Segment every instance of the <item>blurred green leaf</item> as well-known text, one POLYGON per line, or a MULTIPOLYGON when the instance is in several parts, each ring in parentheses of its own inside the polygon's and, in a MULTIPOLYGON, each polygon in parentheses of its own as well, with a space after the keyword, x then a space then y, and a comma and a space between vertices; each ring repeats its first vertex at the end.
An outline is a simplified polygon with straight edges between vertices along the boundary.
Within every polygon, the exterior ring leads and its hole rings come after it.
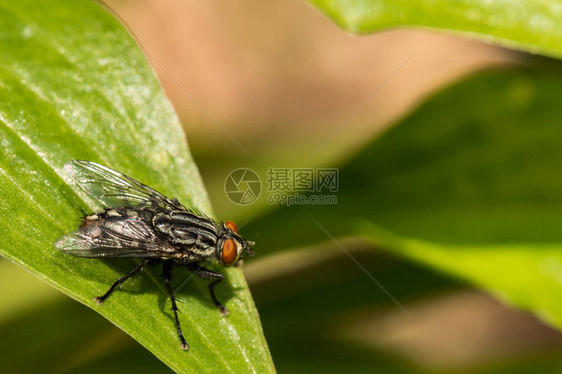
MULTIPOLYGON (((218 293, 227 303, 232 315, 223 318, 213 304, 204 281, 193 280, 178 292, 183 301, 181 322, 192 349, 188 352, 180 350, 159 268, 148 270, 113 296, 101 307, 96 306, 91 297, 104 293, 113 281, 136 264, 133 260, 102 261, 74 258, 58 252, 52 244, 57 238, 77 228, 79 214, 76 206, 97 209, 81 200, 82 194, 75 185, 68 185, 62 166, 71 159, 85 159, 99 162, 128 174, 185 203, 210 212, 209 204, 196 167, 191 158, 182 129, 152 70, 135 42, 122 26, 97 3, 83 0, 74 2, 58 1, 2 1, 0 20, 0 141, 2 152, 0 163, 0 189, 2 196, 0 207, 0 253, 101 314, 132 336, 173 369, 184 372, 226 371, 247 372, 270 372, 274 370, 252 299, 239 269, 226 270, 227 281, 219 287, 218 293)), ((184 270, 176 272, 174 287, 178 288, 189 276, 184 270)))
POLYGON ((243 229, 251 236, 260 234, 259 243, 270 250, 328 240, 327 232, 333 236, 363 235, 384 248, 435 267, 481 286, 520 307, 533 312, 562 328, 562 304, 555 295, 562 294, 562 171, 562 126, 560 120, 562 72, 542 66, 539 70, 529 69, 485 72, 472 77, 435 95, 411 115, 370 144, 340 170, 337 206, 313 205, 280 209, 255 221, 243 229), (283 231, 279 232, 279 222, 283 222, 283 231), (290 240, 281 236, 291 232, 290 240))
MULTIPOLYGON (((327 373, 358 372, 371 372, 375 366, 378 372, 391 373, 427 373, 425 369, 375 347, 350 342, 349 338, 341 337, 342 326, 351 313, 369 310, 374 319, 379 312, 381 317, 391 312, 403 313, 341 250, 332 246, 323 246, 319 248, 300 250, 291 257, 291 264, 297 262, 292 269, 282 259, 285 254, 275 254, 275 262, 289 271, 281 275, 272 275, 271 262, 262 257, 247 267, 248 277, 255 300, 259 308, 264 329, 279 372, 327 373), (299 259, 310 258, 321 259, 307 266, 298 263, 299 259), (251 274, 260 272, 266 275, 258 280, 251 274)), ((349 251, 397 298, 405 304, 427 296, 456 289, 458 285, 439 274, 428 270, 421 266, 401 261, 362 245, 348 245, 349 251)))
POLYGON ((30 274, 21 268, 6 260, 0 257, 0 284, 4 285, 0 294, 0 324, 21 313, 34 309, 42 308, 55 302, 65 297, 59 292, 30 274))
MULTIPOLYGON (((560 341, 548 343, 546 336, 533 343, 525 343, 540 335, 530 324, 523 328, 525 335, 514 332, 508 336, 499 333, 493 319, 524 314, 504 311, 502 315, 484 317, 475 315, 466 320, 466 313, 478 313, 484 305, 453 306, 440 304, 446 298, 452 299, 465 292, 460 282, 419 264, 384 254, 370 246, 346 240, 342 243, 366 269, 394 296, 408 309, 412 318, 408 317, 340 249, 331 244, 285 252, 258 258, 244 269, 261 316, 263 326, 279 372, 333 373, 374 371, 388 373, 483 373, 535 372, 556 373, 562 366, 560 341), (441 351, 441 365, 430 364, 426 359, 411 360, 420 347, 407 343, 427 340, 428 345, 451 344, 459 351, 471 351, 476 344, 485 344, 478 352, 472 352, 473 359, 460 364, 454 353, 441 351), (454 323, 478 329, 487 329, 479 343, 459 333, 454 323), (448 338, 441 335, 438 339, 426 330, 430 320, 437 326, 448 329, 448 338), (484 349, 500 352, 487 357, 479 357, 484 349), (391 320, 401 320, 404 324, 396 331, 397 324, 387 324, 391 320), (349 332, 354 325, 357 336, 351 338, 349 332), (483 319, 495 328, 486 328, 482 324, 483 319), (506 342, 500 347, 494 337, 506 342), (272 267, 275 262, 284 271, 272 267), (374 322, 378 328, 369 327, 374 322)), ((523 326, 530 321, 519 318, 523 326)), ((436 346, 433 354, 440 355, 436 346)))
MULTIPOLYGON (((3 338, 0 342, 1 361, 0 368, 3 373, 28 373, 45 372, 45 368, 51 368, 46 372, 61 372, 90 363, 98 357, 107 357, 110 352, 122 353, 133 341, 125 334, 96 313, 77 303, 66 298, 61 298, 56 302, 43 307, 29 310, 0 324, 0 332, 3 338)), ((138 346, 144 352, 143 363, 152 362, 154 366, 164 368, 166 372, 170 371, 166 366, 144 349, 138 346)))
POLYGON ((562 37, 560 22, 562 18, 562 3, 558 0, 498 1, 478 0, 466 2, 449 0, 424 0, 420 1, 404 0, 397 1, 387 0, 308 0, 325 13, 341 27, 346 30, 357 33, 367 33, 397 27, 412 26, 451 31, 477 37, 484 40, 534 53, 538 53, 556 57, 562 57, 562 47, 559 41, 562 37))

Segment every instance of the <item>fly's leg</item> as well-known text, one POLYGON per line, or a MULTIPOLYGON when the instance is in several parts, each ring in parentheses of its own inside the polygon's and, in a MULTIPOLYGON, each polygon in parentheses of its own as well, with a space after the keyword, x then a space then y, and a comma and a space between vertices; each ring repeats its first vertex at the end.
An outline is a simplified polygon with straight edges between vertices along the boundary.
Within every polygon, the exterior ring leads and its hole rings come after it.
POLYGON ((176 298, 173 291, 170 283, 172 275, 172 261, 165 261, 163 265, 163 274, 162 274, 164 282, 167 288, 172 305, 172 310, 174 314, 175 320, 175 325, 180 342, 181 348, 185 350, 190 349, 184 337, 178 317, 178 308, 176 302, 176 298))
POLYGON ((98 305, 101 305, 113 292, 116 288, 118 286, 134 275, 141 270, 146 265, 150 262, 150 259, 145 259, 143 262, 128 273, 114 282, 106 293, 102 296, 98 297, 94 297, 94 301, 96 301, 98 305))
POLYGON ((194 274, 199 277, 203 279, 208 279, 213 281, 209 286, 209 290, 214 303, 220 310, 223 315, 228 315, 229 313, 228 309, 218 300, 215 294, 214 289, 224 278, 223 274, 209 270, 200 266, 196 264, 189 264, 188 269, 194 274))

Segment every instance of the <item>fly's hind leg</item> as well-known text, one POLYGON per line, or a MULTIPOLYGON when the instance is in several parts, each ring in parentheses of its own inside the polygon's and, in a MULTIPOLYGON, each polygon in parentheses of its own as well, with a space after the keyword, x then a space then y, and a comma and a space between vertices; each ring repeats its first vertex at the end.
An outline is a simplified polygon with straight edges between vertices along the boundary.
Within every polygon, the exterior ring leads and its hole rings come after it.
POLYGON ((113 293, 117 286, 118 286, 134 275, 141 270, 146 265, 150 262, 150 259, 144 259, 143 262, 128 273, 114 282, 109 289, 104 295, 98 297, 94 297, 94 301, 96 301, 98 305, 100 305, 113 293))
POLYGON ((209 284, 209 290, 214 303, 220 310, 223 315, 228 315, 229 313, 228 309, 218 300, 215 294, 214 289, 224 278, 223 274, 213 271, 207 269, 197 264, 191 263, 187 267, 190 271, 197 276, 203 279, 213 280, 213 282, 209 284))
POLYGON ((172 310, 174 314, 175 320, 175 325, 180 342, 181 348, 185 350, 190 349, 184 337, 178 317, 178 309, 175 296, 171 286, 172 268, 173 264, 171 260, 166 260, 163 265, 163 279, 169 294, 170 299, 172 304, 172 310))

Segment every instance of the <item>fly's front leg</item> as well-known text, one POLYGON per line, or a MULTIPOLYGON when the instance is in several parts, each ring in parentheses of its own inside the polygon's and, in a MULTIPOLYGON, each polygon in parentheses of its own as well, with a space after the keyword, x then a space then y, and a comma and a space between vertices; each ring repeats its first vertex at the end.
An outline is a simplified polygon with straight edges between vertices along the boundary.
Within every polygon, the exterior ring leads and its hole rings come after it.
POLYGON ((228 309, 218 300, 213 289, 224 279, 224 275, 220 273, 212 271, 202 267, 197 264, 190 264, 186 267, 194 274, 199 277, 203 279, 208 279, 213 281, 209 286, 209 290, 214 303, 220 310, 223 315, 228 315, 229 313, 228 309))
POLYGON ((95 297, 94 300, 98 303, 96 304, 101 305, 113 292, 116 288, 117 286, 121 284, 141 270, 146 265, 150 262, 150 259, 145 259, 141 264, 136 267, 124 276, 116 280, 105 294, 99 297, 95 297))
POLYGON ((175 320, 175 324, 180 343, 181 348, 185 350, 190 349, 184 337, 178 317, 178 308, 176 302, 176 298, 173 291, 171 286, 172 268, 173 263, 169 259, 163 263, 163 279, 169 294, 170 299, 172 304, 172 310, 174 314, 175 320))

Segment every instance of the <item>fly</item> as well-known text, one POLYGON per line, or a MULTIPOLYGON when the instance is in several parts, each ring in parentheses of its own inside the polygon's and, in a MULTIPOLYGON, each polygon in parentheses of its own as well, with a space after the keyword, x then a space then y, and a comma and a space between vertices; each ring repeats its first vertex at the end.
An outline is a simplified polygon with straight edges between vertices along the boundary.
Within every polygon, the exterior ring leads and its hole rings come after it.
POLYGON ((216 286, 224 279, 224 274, 206 269, 202 264, 211 262, 218 263, 223 266, 230 266, 238 263, 245 253, 255 255, 251 248, 255 243, 246 240, 239 235, 237 226, 231 221, 218 222, 196 209, 184 207, 177 199, 170 199, 148 186, 128 176, 107 167, 89 161, 73 160, 65 165, 65 170, 77 184, 104 207, 103 211, 90 215, 85 214, 80 226, 77 230, 62 237, 55 242, 55 247, 62 252, 73 256, 91 258, 139 258, 143 261, 128 273, 114 282, 105 294, 93 299, 100 305, 109 297, 118 286, 137 273, 147 265, 162 264, 163 268, 162 277, 170 298, 175 319, 175 325, 182 349, 187 350, 189 347, 184 337, 178 317, 178 309, 175 296, 170 284, 174 265, 183 266, 198 277, 210 280, 209 289, 212 300, 224 315, 228 315, 228 310, 217 298, 214 291, 216 286))

